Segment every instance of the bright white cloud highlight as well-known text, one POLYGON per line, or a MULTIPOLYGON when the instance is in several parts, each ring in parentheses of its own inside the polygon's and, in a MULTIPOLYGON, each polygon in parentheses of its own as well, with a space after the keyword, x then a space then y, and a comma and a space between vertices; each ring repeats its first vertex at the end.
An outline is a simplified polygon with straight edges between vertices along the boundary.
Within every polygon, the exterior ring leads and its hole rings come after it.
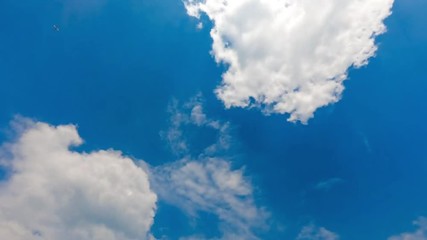
POLYGON ((347 72, 350 67, 358 68, 367 64, 369 58, 373 57, 377 49, 375 37, 385 32, 384 19, 391 14, 393 0, 323 0, 319 1, 305 0, 184 0, 188 14, 199 19, 202 14, 206 14, 214 24, 211 34, 213 41, 212 52, 217 62, 226 63, 230 67, 223 75, 223 82, 216 90, 216 94, 224 103, 226 107, 239 107, 258 106, 266 113, 290 113, 289 121, 298 121, 305 122, 312 117, 316 109, 338 101, 344 88, 343 82, 347 77, 347 72))
POLYGON ((322 227, 318 227, 312 224, 307 226, 306 226, 302 229, 297 238, 297 240, 339 240, 339 236, 336 234, 322 227))
POLYGON ((427 240, 427 218, 423 217, 421 217, 416 221, 414 221, 414 225, 418 226, 418 229, 415 231, 411 233, 403 233, 397 236, 390 237, 388 240, 427 240))
POLYGON ((123 156, 120 152, 111 150, 86 153, 81 153, 70 150, 70 147, 79 146, 82 142, 74 125, 66 125, 54 127, 44 123, 27 123, 16 142, 5 145, 1 152, 1 163, 11 171, 11 177, 0 184, 0 235, 2 239, 15 240, 27 240, 32 239, 55 240, 59 239, 70 240, 121 240, 148 239, 155 212, 157 196, 150 188, 148 174, 141 168, 136 166, 132 160, 123 156))

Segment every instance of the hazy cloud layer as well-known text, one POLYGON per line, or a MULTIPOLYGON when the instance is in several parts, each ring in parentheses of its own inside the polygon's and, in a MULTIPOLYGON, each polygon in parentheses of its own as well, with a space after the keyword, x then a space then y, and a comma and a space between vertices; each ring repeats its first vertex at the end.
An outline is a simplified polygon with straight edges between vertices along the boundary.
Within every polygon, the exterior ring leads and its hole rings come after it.
POLYGON ((213 41, 212 52, 217 62, 226 63, 230 67, 223 75, 222 84, 216 90, 216 94, 224 103, 226 107, 246 107, 257 106, 267 113, 290 113, 289 121, 298 121, 305 122, 312 117, 316 109, 338 101, 344 88, 342 83, 347 77, 347 72, 350 67, 358 68, 367 64, 376 51, 375 37, 385 32, 384 20, 391 12, 393 0, 325 0, 319 1, 299 0, 184 0, 188 14, 199 19, 202 14, 206 14, 214 24, 211 34, 213 41))
POLYGON ((9 178, 0 184, 0 235, 2 239, 17 240, 27 240, 32 239, 55 240, 59 239, 70 240, 118 240, 145 239, 149 238, 149 232, 155 212, 157 196, 150 188, 147 173, 141 168, 137 167, 131 159, 125 157, 119 152, 111 150, 86 153, 81 153, 70 150, 70 147, 79 146, 82 142, 74 125, 53 126, 43 123, 34 123, 26 119, 25 123, 15 124, 21 131, 16 141, 3 146, 1 153, 1 163, 11 174, 9 178))

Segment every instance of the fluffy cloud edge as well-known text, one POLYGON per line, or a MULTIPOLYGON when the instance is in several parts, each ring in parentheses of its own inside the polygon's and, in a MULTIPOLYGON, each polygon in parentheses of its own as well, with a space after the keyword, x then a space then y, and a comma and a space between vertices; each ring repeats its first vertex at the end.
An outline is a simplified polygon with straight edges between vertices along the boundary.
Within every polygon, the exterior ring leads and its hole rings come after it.
POLYGON ((214 24, 210 34, 213 41, 212 54, 217 62, 227 64, 228 70, 222 75, 222 83, 215 91, 219 99, 225 104, 226 108, 235 107, 257 107, 266 113, 290 114, 289 121, 306 123, 319 108, 338 102, 344 89, 343 82, 347 77, 347 70, 352 67, 358 68, 367 64, 369 59, 374 56, 377 50, 375 38, 387 30, 383 22, 391 13, 394 0, 346 0, 329 0, 320 2, 287 0, 183 0, 189 16, 199 18, 205 13, 214 24))
POLYGON ((4 145, 1 151, 1 163, 10 173, 8 178, 0 184, 0 235, 14 240, 27 239, 70 239, 115 240, 148 239, 152 238, 150 231, 156 209, 157 195, 150 189, 148 173, 134 163, 132 159, 125 157, 118 151, 110 150, 81 153, 69 149, 83 143, 74 125, 66 125, 54 126, 21 118, 20 122, 15 120, 13 124, 18 131, 16 140, 4 145))

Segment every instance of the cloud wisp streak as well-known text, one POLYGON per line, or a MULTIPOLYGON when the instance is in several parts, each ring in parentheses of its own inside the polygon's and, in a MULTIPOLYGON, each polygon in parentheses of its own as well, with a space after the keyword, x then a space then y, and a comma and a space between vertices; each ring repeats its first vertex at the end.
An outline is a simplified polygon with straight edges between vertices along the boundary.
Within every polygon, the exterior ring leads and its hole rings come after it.
POLYGON ((339 178, 333 178, 323 181, 317 183, 314 187, 315 190, 320 191, 328 192, 329 191, 334 187, 343 183, 344 181, 343 179, 339 178))

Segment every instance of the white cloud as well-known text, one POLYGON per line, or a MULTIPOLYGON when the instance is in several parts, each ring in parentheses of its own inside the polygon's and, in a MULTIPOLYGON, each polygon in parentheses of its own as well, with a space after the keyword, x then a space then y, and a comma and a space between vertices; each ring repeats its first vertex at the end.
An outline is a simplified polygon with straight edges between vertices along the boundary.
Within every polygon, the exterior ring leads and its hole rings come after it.
POLYGON ((123 156, 120 152, 111 150, 86 153, 81 153, 70 150, 70 147, 79 146, 82 142, 74 125, 64 125, 55 127, 44 123, 33 123, 27 120, 24 128, 20 128, 21 134, 15 142, 5 145, 1 152, 1 162, 10 172, 11 176, 0 184, 0 235, 2 239, 17 240, 41 239, 46 240, 66 239, 95 240, 119 240, 146 239, 150 237, 149 232, 155 212, 157 196, 150 188, 148 174, 141 168, 136 166, 132 160, 123 156))
POLYGON ((367 64, 369 58, 373 57, 377 49, 375 37, 385 32, 383 21, 391 12, 393 0, 324 0, 318 1, 300 0, 184 0, 188 14, 198 18, 203 12, 215 23, 211 33, 213 41, 212 52, 217 62, 226 63, 230 67, 223 75, 223 83, 216 90, 216 94, 224 103, 226 107, 240 107, 257 106, 267 113, 290 113, 289 121, 298 121, 305 122, 312 117, 316 109, 338 101, 344 88, 343 82, 347 77, 347 72, 350 67, 358 68, 367 64))
MULTIPOLYGON (((161 199, 184 210, 189 215, 196 216, 201 212, 211 213, 218 217, 221 234, 218 239, 258 239, 253 231, 265 227, 267 216, 267 212, 255 203, 253 189, 249 180, 245 177, 243 168, 233 168, 225 155, 224 150, 228 150, 230 144, 229 123, 209 118, 203 110, 202 97, 199 95, 181 106, 176 101, 170 106, 171 120, 171 128, 164 134, 173 150, 179 149, 184 150, 185 156, 182 160, 153 168, 151 179, 153 187, 161 199), (184 136, 189 135, 187 125, 195 126, 194 131, 200 131, 200 128, 207 127, 217 131, 217 140, 205 148, 202 153, 196 156, 192 156, 191 144, 184 136), (178 146, 186 146, 185 149, 178 146)), ((202 234, 181 238, 184 239, 207 239, 202 234)))
POLYGON ((410 233, 403 233, 397 236, 390 237, 389 240, 427 240, 427 218, 423 217, 421 217, 416 221, 414 221, 414 225, 418 225, 418 229, 414 232, 410 233))
POLYGON ((221 223, 222 239, 257 239, 251 230, 254 228, 263 228, 267 215, 263 209, 256 206, 253 196, 253 190, 251 185, 248 180, 244 177, 242 169, 233 170, 230 163, 226 160, 213 158, 193 160, 186 159, 173 163, 159 167, 154 169, 154 188, 161 198, 172 204, 176 205, 183 209, 189 214, 194 216, 201 211, 207 212, 217 215, 221 223))
MULTIPOLYGON (((227 156, 231 139, 229 123, 209 118, 204 111, 201 96, 197 96, 187 103, 179 106, 177 102, 171 106, 171 127, 165 134, 170 145, 177 146, 182 143, 184 156, 181 160, 152 168, 144 161, 138 161, 139 166, 120 152, 111 150, 84 153, 72 150, 83 143, 74 125, 52 126, 48 124, 24 119, 12 122, 13 128, 18 132, 16 140, 3 146, 0 151, 0 165, 7 169, 10 176, 0 183, 0 237, 12 240, 54 240, 58 239, 71 240, 129 240, 152 239, 150 232, 156 210, 157 195, 163 200, 182 209, 193 218, 203 212, 217 217, 219 235, 217 239, 258 239, 255 232, 266 227, 268 213, 256 203, 251 182, 245 175, 243 167, 233 167, 227 156), (200 154, 192 154, 192 142, 200 139, 187 139, 189 131, 200 131, 202 127, 215 131, 216 138, 207 144, 200 154)), ((197 235, 189 236, 182 239, 206 239, 203 230, 197 235)))
POLYGON ((302 229, 297 238, 297 240, 338 240, 339 238, 340 237, 336 234, 322 227, 318 227, 312 224, 307 226, 306 226, 302 229))

